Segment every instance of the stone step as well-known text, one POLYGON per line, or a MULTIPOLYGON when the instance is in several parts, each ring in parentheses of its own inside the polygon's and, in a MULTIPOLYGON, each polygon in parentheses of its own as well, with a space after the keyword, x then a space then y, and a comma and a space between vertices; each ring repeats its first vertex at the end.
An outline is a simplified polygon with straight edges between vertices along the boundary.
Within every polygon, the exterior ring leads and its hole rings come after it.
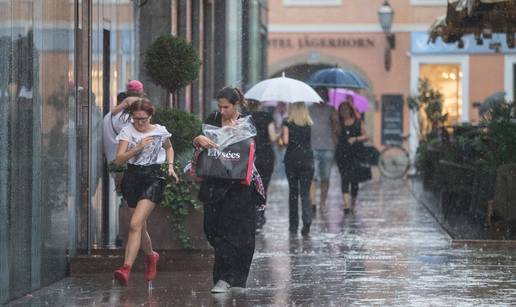
MULTIPOLYGON (((160 250, 156 251, 160 254, 160 260, 158 264, 158 271, 166 272, 183 271, 210 271, 212 267, 214 256, 211 250, 160 250)), ((100 273, 110 273, 123 264, 123 255, 124 251, 121 249, 109 250, 111 249, 99 250, 92 250, 91 255, 85 254, 79 254, 71 258, 70 263, 70 276, 76 275, 100 273)), ((133 271, 138 272, 143 272, 145 268, 144 262, 144 254, 140 252, 133 266, 133 271)))

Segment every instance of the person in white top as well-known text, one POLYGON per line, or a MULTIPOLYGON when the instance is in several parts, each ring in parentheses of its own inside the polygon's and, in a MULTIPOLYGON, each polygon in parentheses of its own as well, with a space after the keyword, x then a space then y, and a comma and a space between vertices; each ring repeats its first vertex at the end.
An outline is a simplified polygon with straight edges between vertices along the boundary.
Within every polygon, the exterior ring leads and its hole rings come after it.
POLYGON ((134 101, 144 96, 144 91, 143 84, 137 80, 130 80, 126 86, 126 92, 122 92, 117 95, 117 105, 109 112, 104 116, 103 123, 103 145, 104 153, 109 164, 114 161, 118 144, 116 138, 122 129, 124 127, 130 124, 129 115, 124 112, 131 104, 134 101))
MULTIPOLYGON (((117 114, 113 114, 113 111, 111 111, 104 116, 103 123, 103 144, 104 154, 108 162, 109 163, 113 162, 116 156, 116 149, 118 145, 118 141, 116 139, 117 135, 119 134, 123 127, 130 124, 129 118, 128 114, 123 113, 121 109, 117 114)), ((117 95, 117 105, 122 104, 127 97, 127 93, 122 92, 117 95)))
POLYGON ((157 273, 156 266, 160 255, 153 250, 150 236, 147 231, 146 222, 155 206, 161 202, 166 184, 166 176, 173 178, 177 184, 179 179, 174 170, 174 151, 170 139, 171 135, 164 126, 149 123, 154 113, 154 107, 148 99, 142 97, 132 102, 125 112, 131 116, 132 124, 126 126, 122 129, 117 137, 118 145, 114 163, 118 165, 129 164, 122 180, 122 194, 131 210, 128 241, 126 247, 123 267, 114 271, 114 276, 122 285, 127 286, 131 269, 141 245, 141 247, 146 255, 146 261, 147 267, 145 275, 147 281, 151 281, 155 278, 157 273), (161 166, 165 161, 168 165, 167 175, 161 170, 161 166))

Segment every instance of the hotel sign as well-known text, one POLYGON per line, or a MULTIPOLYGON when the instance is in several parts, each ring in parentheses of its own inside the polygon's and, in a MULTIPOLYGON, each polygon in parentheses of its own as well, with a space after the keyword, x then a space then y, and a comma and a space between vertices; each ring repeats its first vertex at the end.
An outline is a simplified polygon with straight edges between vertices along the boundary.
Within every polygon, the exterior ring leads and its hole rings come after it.
POLYGON ((291 38, 269 38, 269 48, 286 49, 296 49, 319 48, 333 48, 337 49, 344 48, 375 48, 375 42, 374 38, 366 37, 323 37, 306 35, 297 39, 291 38))

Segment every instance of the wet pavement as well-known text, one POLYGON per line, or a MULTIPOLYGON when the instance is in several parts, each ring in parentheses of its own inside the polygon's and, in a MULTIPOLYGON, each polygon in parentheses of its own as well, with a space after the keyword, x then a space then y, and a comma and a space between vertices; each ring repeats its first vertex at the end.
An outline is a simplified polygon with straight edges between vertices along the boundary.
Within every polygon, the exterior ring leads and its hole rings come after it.
POLYGON ((19 300, 12 302, 12 306, 242 306, 469 306, 487 305, 505 306, 516 305, 516 260, 514 248, 492 249, 477 247, 453 247, 450 238, 422 205, 418 204, 403 181, 375 181, 362 185, 356 214, 345 216, 342 211, 338 180, 332 182, 328 210, 316 214, 310 237, 304 238, 299 234, 294 236, 288 234, 287 183, 283 180, 276 180, 271 183, 266 227, 257 236, 257 247, 246 291, 213 295, 209 291, 211 287, 211 266, 192 272, 178 272, 160 273, 154 283, 154 289, 149 293, 142 274, 133 274, 129 287, 125 289, 112 284, 111 274, 94 274, 68 278, 19 300))

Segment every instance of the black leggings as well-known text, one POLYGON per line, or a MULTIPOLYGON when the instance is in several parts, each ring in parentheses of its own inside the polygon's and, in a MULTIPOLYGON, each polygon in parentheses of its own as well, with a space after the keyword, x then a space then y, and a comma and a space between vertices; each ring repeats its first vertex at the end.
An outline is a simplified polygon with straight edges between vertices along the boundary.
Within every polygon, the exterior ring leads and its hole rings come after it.
POLYGON ((349 193, 349 188, 351 185, 351 197, 356 198, 358 194, 359 188, 359 183, 355 182, 350 182, 343 179, 342 178, 341 185, 341 189, 343 194, 345 194, 349 193))
POLYGON ((312 221, 312 212, 309 194, 310 186, 313 179, 314 171, 313 161, 306 161, 305 163, 301 163, 301 161, 290 161, 285 163, 286 173, 289 185, 289 230, 293 231, 297 230, 299 223, 298 204, 299 196, 301 196, 302 217, 303 225, 310 225, 312 221))

